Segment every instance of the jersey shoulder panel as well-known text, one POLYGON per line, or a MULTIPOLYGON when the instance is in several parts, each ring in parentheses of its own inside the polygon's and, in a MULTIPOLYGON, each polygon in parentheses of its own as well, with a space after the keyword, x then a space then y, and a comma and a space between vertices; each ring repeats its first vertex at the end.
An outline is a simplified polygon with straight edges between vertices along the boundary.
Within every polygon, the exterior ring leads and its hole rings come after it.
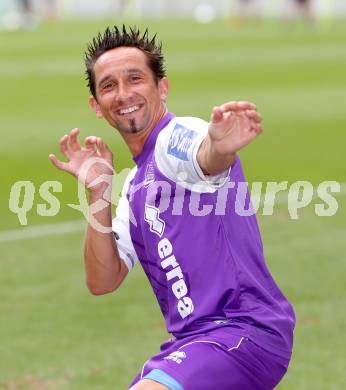
POLYGON ((196 192, 214 192, 225 184, 229 175, 229 170, 218 175, 212 176, 206 176, 202 171, 197 160, 197 153, 201 144, 208 133, 208 122, 198 118, 190 117, 176 117, 161 131, 157 139, 155 150, 155 160, 159 169, 164 176, 190 190, 196 192))

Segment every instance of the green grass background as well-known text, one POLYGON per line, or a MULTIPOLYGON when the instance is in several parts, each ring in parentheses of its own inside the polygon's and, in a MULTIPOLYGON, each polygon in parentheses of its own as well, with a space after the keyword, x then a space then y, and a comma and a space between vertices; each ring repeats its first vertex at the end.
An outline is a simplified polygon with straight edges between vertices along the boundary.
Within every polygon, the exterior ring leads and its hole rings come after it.
MULTIPOLYGON (((140 22, 140 26, 147 25, 163 39, 171 88, 168 107, 177 114, 198 116, 207 119, 212 106, 228 100, 254 100, 263 116, 265 132, 261 138, 241 153, 247 176, 251 180, 309 180, 315 185, 325 180, 345 182, 346 112, 346 25, 343 21, 313 26, 269 22, 237 26, 220 21, 202 26, 188 21, 140 22)), ((167 337, 158 307, 139 266, 130 275, 116 294, 94 298, 87 292, 84 281, 82 251, 83 232, 0 243, 0 390, 88 390, 125 389, 147 358, 157 351, 160 343, 167 337)), ((0 232, 21 227, 17 216, 9 211, 8 200, 11 187, 18 180, 31 180, 37 188, 46 180, 60 180, 64 191, 56 195, 61 203, 60 213, 55 217, 37 216, 36 205, 43 202, 37 192, 33 209, 28 214, 28 226, 81 219, 80 213, 68 207, 67 203, 77 203, 77 185, 74 179, 54 169, 47 157, 50 152, 58 152, 58 139, 73 127, 80 127, 83 137, 92 134, 102 135, 114 151, 117 170, 131 166, 131 158, 114 130, 96 119, 88 107, 82 55, 86 43, 95 33, 114 21, 100 22, 69 21, 42 25, 35 31, 0 32, 0 122, 1 130, 0 153, 0 232)), ((276 206, 274 216, 259 216, 268 264, 279 285, 294 304, 297 315, 295 349, 289 372, 278 388, 282 390, 299 389, 346 389, 346 362, 346 314, 345 197, 340 196, 338 213, 332 217, 317 217, 312 206, 301 212, 299 220, 290 220, 286 205, 276 206)))

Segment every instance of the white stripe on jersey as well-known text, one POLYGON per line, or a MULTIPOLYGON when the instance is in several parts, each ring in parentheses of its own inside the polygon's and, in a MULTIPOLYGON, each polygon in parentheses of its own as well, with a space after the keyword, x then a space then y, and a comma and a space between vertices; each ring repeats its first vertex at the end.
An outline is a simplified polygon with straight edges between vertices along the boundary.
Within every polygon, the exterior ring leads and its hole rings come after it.
POLYGON ((155 160, 160 171, 171 180, 178 183, 185 188, 194 192, 205 193, 212 193, 224 185, 228 178, 230 170, 214 176, 206 176, 202 171, 197 161, 197 152, 208 131, 208 123, 201 119, 192 117, 177 117, 172 120, 160 133, 157 139, 155 150, 155 160))

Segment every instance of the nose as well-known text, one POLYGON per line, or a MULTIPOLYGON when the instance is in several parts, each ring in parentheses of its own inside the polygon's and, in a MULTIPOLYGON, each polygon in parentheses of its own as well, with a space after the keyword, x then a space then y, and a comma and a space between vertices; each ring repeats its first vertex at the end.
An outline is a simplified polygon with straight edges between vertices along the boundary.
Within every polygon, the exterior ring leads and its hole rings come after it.
POLYGON ((127 101, 131 98, 132 93, 131 92, 130 86, 126 83, 124 82, 120 82, 118 86, 117 94, 116 95, 116 99, 118 103, 123 103, 127 101))

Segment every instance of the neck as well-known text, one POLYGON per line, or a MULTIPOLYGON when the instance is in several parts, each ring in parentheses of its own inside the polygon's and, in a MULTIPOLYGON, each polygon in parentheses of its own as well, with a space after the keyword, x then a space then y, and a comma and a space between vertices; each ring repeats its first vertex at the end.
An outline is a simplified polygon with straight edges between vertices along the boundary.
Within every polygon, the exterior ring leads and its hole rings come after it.
POLYGON ((167 112, 167 111, 166 107, 156 119, 145 129, 138 133, 129 134, 125 134, 121 133, 121 135, 126 143, 133 157, 137 156, 141 153, 148 138, 154 128, 167 112))

